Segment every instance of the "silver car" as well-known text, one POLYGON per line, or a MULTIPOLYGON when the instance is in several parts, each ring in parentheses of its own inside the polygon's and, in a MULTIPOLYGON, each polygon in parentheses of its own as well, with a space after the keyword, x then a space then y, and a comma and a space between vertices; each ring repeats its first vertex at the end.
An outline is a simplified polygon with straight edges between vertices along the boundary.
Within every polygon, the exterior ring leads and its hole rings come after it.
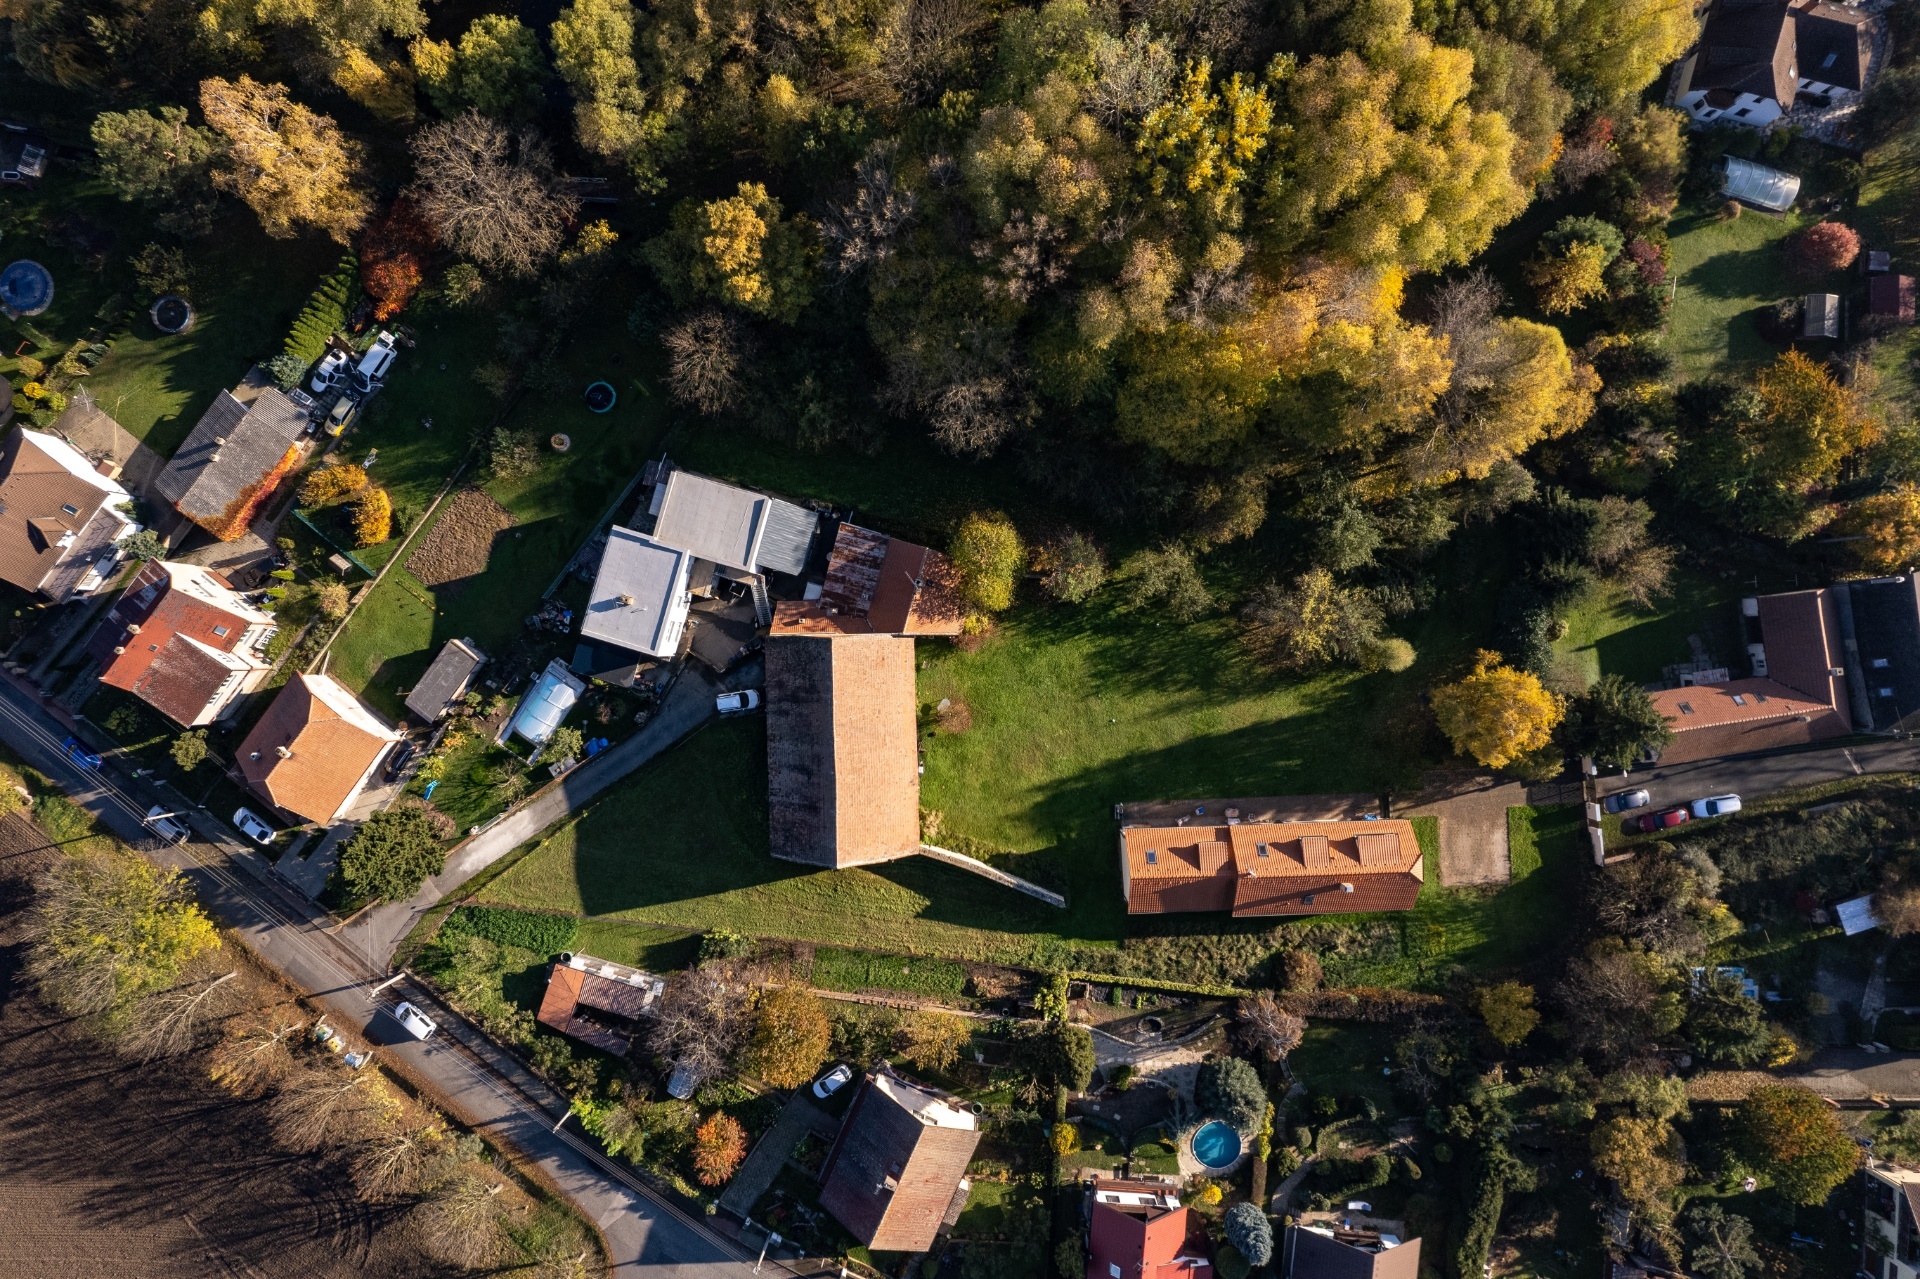
POLYGON ((231 821, 245 835, 257 843, 267 845, 273 842, 276 832, 263 820, 249 809, 242 806, 235 812, 231 821))
POLYGON ((424 1041, 432 1036, 437 1030, 437 1024, 409 1002, 403 1002, 398 1005, 393 1014, 396 1021, 415 1039, 424 1041))
POLYGON ((1740 812, 1742 807, 1740 796, 1733 794, 1728 794, 1693 801, 1690 806, 1693 816, 1700 819, 1705 819, 1740 812))
POLYGON ((1649 792, 1645 789, 1629 790, 1607 796, 1602 803, 1603 810, 1611 815, 1647 806, 1651 801, 1649 792))

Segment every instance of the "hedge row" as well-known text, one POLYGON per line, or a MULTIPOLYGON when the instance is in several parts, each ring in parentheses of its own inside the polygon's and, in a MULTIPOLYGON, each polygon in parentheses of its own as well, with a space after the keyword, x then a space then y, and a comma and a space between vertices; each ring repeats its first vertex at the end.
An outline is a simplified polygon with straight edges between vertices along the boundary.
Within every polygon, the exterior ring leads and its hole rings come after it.
POLYGON ((967 969, 961 964, 932 958, 877 954, 860 951, 842 950, 823 946, 815 950, 811 980, 813 985, 827 989, 854 992, 866 989, 880 989, 949 997, 961 995, 968 977, 967 969))
POLYGON ((450 914, 442 927, 442 932, 463 932, 503 945, 516 947, 541 956, 550 956, 572 948, 576 940, 579 922, 576 917, 518 910, 467 905, 459 907, 450 914))
POLYGON ((357 262, 353 256, 349 255, 342 259, 335 272, 320 283, 293 324, 285 343, 285 352, 309 365, 321 358, 332 335, 344 329, 361 293, 357 262))

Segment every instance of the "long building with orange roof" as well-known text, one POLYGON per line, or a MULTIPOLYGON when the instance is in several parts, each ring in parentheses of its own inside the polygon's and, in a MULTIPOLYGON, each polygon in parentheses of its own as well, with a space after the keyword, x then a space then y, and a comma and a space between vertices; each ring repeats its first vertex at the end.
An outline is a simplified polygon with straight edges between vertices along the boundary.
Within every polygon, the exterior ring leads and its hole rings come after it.
POLYGON ((1226 911, 1236 917, 1285 916, 1407 910, 1413 907, 1425 877, 1421 851, 1410 821, 1392 820, 1244 822, 1183 825, 1126 825, 1118 832, 1122 886, 1130 914, 1226 911))

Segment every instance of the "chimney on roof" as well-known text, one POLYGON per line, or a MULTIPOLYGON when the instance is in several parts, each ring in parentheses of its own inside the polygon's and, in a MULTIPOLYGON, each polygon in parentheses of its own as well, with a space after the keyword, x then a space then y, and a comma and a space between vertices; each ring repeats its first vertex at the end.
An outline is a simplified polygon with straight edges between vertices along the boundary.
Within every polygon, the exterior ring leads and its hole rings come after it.
POLYGON ((136 635, 141 633, 141 626, 136 623, 128 623, 126 628, 128 635, 136 635))
POLYGON ((125 645, 119 645, 114 647, 112 651, 116 655, 123 655, 126 651, 125 645))
POLYGON ((633 606, 636 601, 632 595, 624 593, 618 596, 618 601, 621 605, 629 607, 633 606))
POLYGON ((291 759, 294 753, 285 745, 275 747, 275 752, 280 759, 291 759))

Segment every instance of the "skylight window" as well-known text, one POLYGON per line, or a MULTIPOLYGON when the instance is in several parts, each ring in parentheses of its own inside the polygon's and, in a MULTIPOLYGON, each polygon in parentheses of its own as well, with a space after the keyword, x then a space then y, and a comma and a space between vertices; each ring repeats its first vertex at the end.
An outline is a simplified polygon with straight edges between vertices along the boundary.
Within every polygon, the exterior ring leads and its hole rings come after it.
POLYGON ((225 626, 213 626, 212 631, 216 637, 226 637, 229 633, 229 628, 225 626))
POLYGON ((1838 55, 1836 51, 1830 51, 1821 62, 1821 69, 1831 68, 1836 64, 1838 55))
POLYGON ((1891 698, 1894 694, 1893 688, 1889 687, 1882 687, 1877 690, 1879 696, 1885 698, 1891 698))
POLYGON ((1769 701, 1768 695, 1761 693, 1756 693, 1754 696, 1755 701, 1759 703, 1765 703, 1769 701))
POLYGON ((1746 700, 1744 696, 1739 694, 1734 694, 1731 699, 1736 706, 1742 706, 1746 705, 1746 700))
POLYGON ((1148 865, 1157 865, 1157 850, 1148 849, 1145 854, 1145 859, 1148 865))
POLYGON ((1266 842, 1256 843, 1256 855, 1261 858, 1265 858, 1269 856, 1269 846, 1266 842))
POLYGON ((1889 665, 1889 659, 1883 658, 1874 658, 1871 663, 1872 668, 1877 669, 1886 669, 1889 665))
POLYGON ((77 516, 78 512, 78 508, 71 504, 63 504, 61 508, 62 512, 70 516, 77 516))
POLYGON ((1695 713, 1693 706, 1687 702, 1682 702, 1678 704, 1678 709, 1682 715, 1691 715, 1695 713))

